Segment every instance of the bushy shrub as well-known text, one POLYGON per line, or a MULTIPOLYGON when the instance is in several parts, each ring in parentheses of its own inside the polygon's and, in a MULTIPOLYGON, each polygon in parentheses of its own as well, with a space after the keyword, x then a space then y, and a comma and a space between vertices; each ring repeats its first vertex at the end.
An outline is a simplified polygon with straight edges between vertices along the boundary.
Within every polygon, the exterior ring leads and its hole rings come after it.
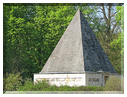
POLYGON ((6 92, 6 87, 5 89, 6 83, 6 79, 7 78, 3 77, 3 93, 6 92))
POLYGON ((31 91, 34 87, 34 85, 31 79, 27 79, 23 81, 25 82, 24 85, 19 87, 18 91, 31 91))
POLYGON ((49 83, 47 80, 43 80, 41 81, 37 81, 39 82, 35 83, 35 87, 40 89, 42 92, 42 90, 45 91, 49 91, 50 84, 49 83))
POLYGON ((50 83, 49 85, 48 81, 45 80, 41 81, 36 81, 38 82, 34 84, 32 81, 33 80, 29 80, 25 82, 24 86, 20 86, 18 90, 19 91, 48 91, 50 87, 50 83))
POLYGON ((55 85, 51 85, 48 89, 48 91, 58 91, 59 89, 59 87, 55 85))
POLYGON ((111 76, 106 82, 106 84, 104 88, 105 91, 121 91, 121 78, 116 78, 113 76, 111 76))
POLYGON ((63 85, 59 86, 59 87, 55 85, 50 85, 48 81, 46 80, 40 81, 36 81, 38 82, 34 84, 32 81, 31 79, 31 81, 29 80, 25 82, 24 86, 19 86, 21 87, 17 90, 20 91, 103 91, 103 87, 95 86, 74 86, 70 87, 72 86, 63 85))
POLYGON ((4 83, 4 91, 14 91, 18 90, 18 88, 22 85, 21 81, 22 83, 22 76, 21 78, 20 73, 16 73, 18 74, 10 74, 5 78, 3 79, 4 83))
POLYGON ((103 87, 97 86, 78 86, 80 87, 76 87, 76 91, 103 91, 104 90, 103 87))
POLYGON ((58 91, 75 91, 77 89, 74 87, 69 86, 65 85, 61 85, 63 86, 60 86, 58 91))

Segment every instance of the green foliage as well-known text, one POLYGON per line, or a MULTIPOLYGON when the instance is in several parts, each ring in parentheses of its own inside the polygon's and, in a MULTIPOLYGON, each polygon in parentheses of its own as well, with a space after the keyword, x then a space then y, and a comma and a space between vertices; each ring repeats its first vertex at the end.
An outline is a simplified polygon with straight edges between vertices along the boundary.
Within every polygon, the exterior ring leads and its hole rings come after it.
POLYGON ((42 90, 46 91, 50 86, 50 85, 46 80, 40 81, 38 81, 38 82, 34 84, 31 80, 29 80, 25 82, 24 86, 20 86, 19 90, 17 91, 42 91, 42 90))
POLYGON ((27 82, 23 85, 25 86, 19 86, 21 87, 17 90, 20 91, 103 91, 103 87, 95 86, 82 86, 76 87, 78 86, 74 86, 70 87, 72 86, 63 85, 59 86, 59 87, 55 85, 50 85, 50 83, 48 81, 44 80, 43 81, 39 81, 36 83, 35 84, 31 81, 25 81, 27 82))
POLYGON ((19 87, 18 91, 31 91, 32 88, 34 91, 34 85, 32 81, 26 81, 25 85, 23 86, 25 87, 21 86, 19 87))
POLYGON ((58 91, 59 89, 59 87, 55 85, 51 85, 47 90, 48 91, 58 91))
POLYGON ((116 21, 117 21, 117 25, 121 25, 121 27, 124 31, 124 6, 116 6, 116 9, 117 13, 115 17, 116 21))
POLYGON ((121 84, 121 80, 120 78, 110 77, 107 81, 105 86, 104 87, 96 86, 72 86, 62 85, 58 87, 59 86, 54 85, 50 85, 50 84, 49 82, 45 80, 39 81, 38 82, 34 84, 33 82, 29 80, 25 82, 24 86, 20 86, 18 90, 19 91, 122 91, 123 93, 123 85, 124 87, 123 82, 124 81, 122 77, 122 82, 121 84), (122 89, 121 87, 122 85, 122 89))
POLYGON ((66 85, 62 86, 60 86, 58 91, 75 91, 77 89, 75 87, 71 87, 66 85))
POLYGON ((96 86, 80 86, 75 88, 77 89, 75 90, 80 91, 104 91, 103 88, 104 87, 96 86))
POLYGON ((120 55, 124 50, 124 32, 123 32, 119 34, 118 38, 113 40, 111 43, 111 49, 115 51, 120 50, 121 50, 120 55))
MULTIPOLYGON (((124 89, 121 89, 121 84, 123 83, 123 81, 121 81, 121 78, 116 78, 113 76, 109 78, 106 82, 106 84, 104 88, 105 91, 120 91, 124 89), (122 83, 121 83, 122 82, 122 83)), ((123 80, 123 79, 122 79, 123 80)))
POLYGON ((6 79, 4 78, 3 80, 4 84, 3 82, 4 86, 4 91, 14 91, 18 90, 21 85, 22 87, 22 82, 21 84, 22 80, 22 76, 21 78, 20 73, 16 73, 18 74, 9 74, 6 79))
POLYGON ((114 67, 117 72, 118 73, 122 74, 121 73, 123 74, 124 70, 123 65, 124 65, 123 60, 124 62, 124 32, 121 33, 118 35, 118 38, 116 38, 112 41, 110 45, 110 49, 112 52, 111 56, 113 56, 111 58, 112 62, 114 65, 114 67), (114 55, 117 54, 117 56, 114 55))

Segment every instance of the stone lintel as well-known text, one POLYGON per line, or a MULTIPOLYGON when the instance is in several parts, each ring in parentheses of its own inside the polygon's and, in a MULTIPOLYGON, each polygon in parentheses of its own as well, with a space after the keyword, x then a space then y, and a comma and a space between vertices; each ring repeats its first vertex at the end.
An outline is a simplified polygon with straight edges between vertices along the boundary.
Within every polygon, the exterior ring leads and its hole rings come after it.
MULTIPOLYGON (((102 71, 102 72, 92 72, 92 71, 74 71, 74 72, 39 72, 39 73, 37 73, 37 74, 80 74, 80 73, 96 73, 97 74, 98 73, 99 74, 99 73, 103 73, 103 74, 118 74, 118 73, 111 73, 112 72, 102 71)), ((36 73, 35 73, 36 74, 36 73)))
POLYGON ((85 71, 74 71, 70 72, 39 72, 39 74, 76 74, 85 73, 85 71))

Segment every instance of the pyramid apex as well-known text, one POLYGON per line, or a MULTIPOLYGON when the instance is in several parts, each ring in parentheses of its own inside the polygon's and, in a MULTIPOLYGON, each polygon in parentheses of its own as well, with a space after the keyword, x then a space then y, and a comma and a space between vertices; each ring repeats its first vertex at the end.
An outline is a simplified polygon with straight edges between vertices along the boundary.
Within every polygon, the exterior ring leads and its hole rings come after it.
POLYGON ((78 11, 81 11, 79 7, 78 11))

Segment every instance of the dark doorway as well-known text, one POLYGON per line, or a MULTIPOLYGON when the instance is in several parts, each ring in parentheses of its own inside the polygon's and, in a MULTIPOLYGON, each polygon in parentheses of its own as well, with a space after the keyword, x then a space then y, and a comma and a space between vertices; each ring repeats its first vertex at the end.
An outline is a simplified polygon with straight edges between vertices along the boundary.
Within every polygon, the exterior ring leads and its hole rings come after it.
POLYGON ((105 84, 106 82, 109 77, 110 76, 104 76, 104 80, 105 84))

